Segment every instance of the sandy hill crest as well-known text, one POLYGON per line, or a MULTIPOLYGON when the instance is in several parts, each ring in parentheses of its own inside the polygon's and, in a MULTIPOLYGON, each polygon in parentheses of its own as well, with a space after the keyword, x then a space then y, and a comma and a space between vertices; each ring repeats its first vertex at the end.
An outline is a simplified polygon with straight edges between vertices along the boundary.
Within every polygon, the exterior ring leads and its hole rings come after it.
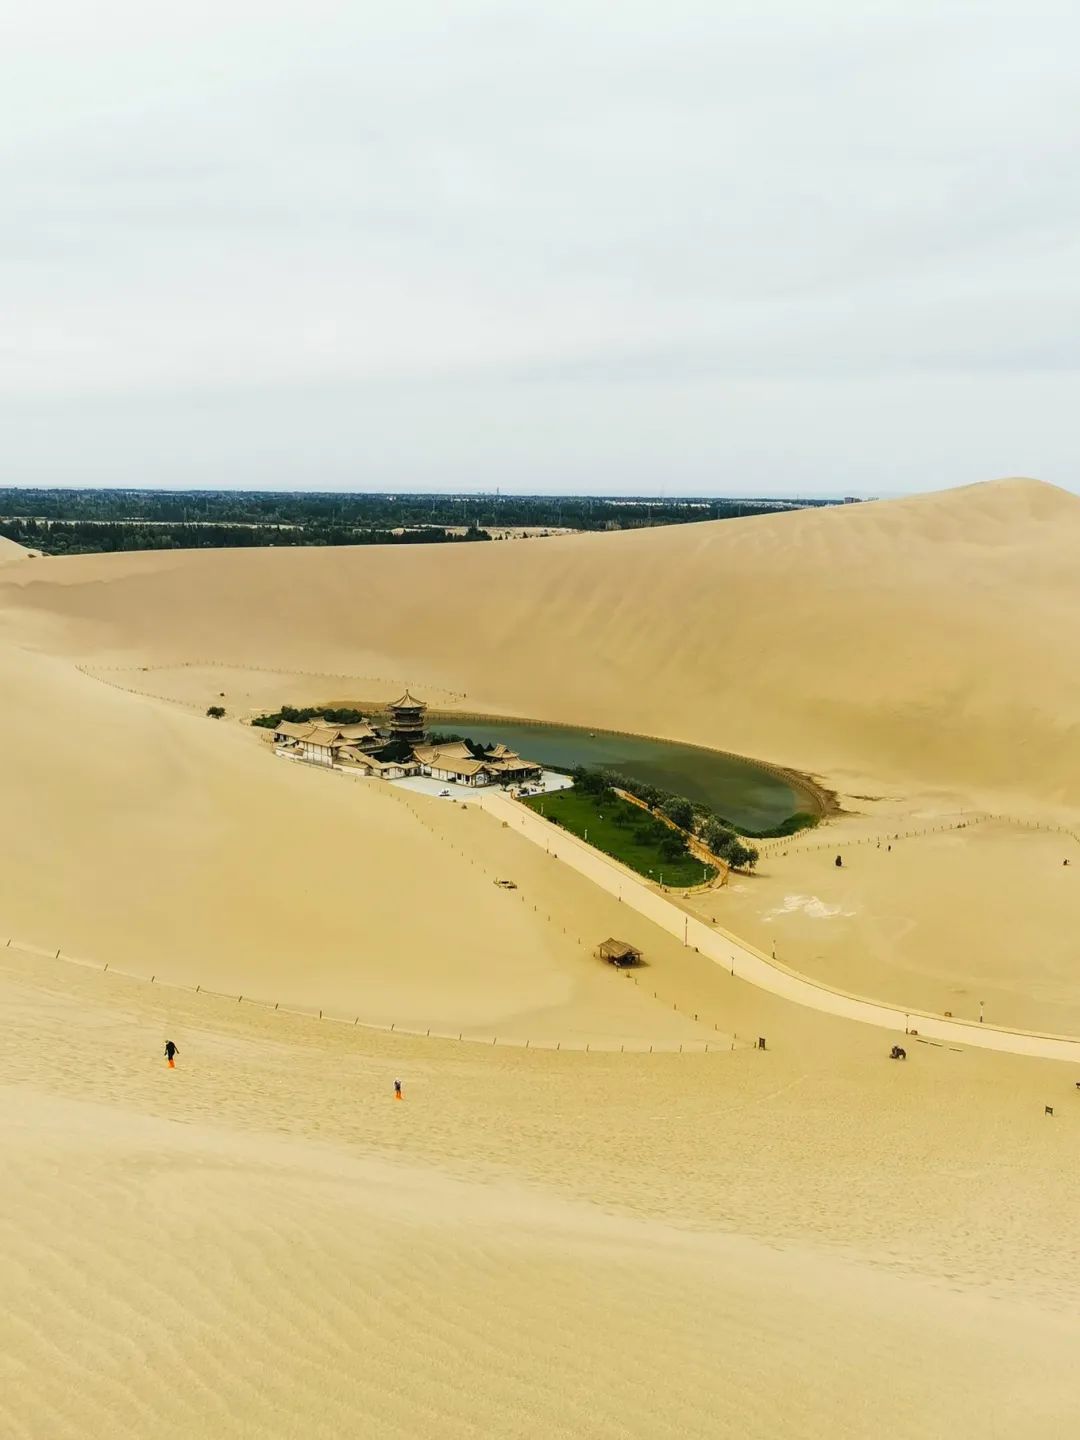
POLYGON ((0 536, 0 566, 4 566, 30 557, 30 552, 10 539, 0 536))
MULTIPOLYGON (((748 516, 738 520, 707 521, 680 529, 715 532, 735 524, 738 528, 792 526, 808 534, 813 526, 829 527, 838 535, 851 528, 887 526, 895 536, 919 532, 937 542, 996 536, 1005 541, 1021 527, 1058 522, 1080 526, 1080 496, 1043 481, 1025 477, 1010 477, 915 495, 862 501, 853 504, 748 516)), ((654 531, 619 532, 614 539, 648 535, 654 531)))
POLYGON ((978 527, 984 525, 1017 525, 1062 520, 1080 525, 1080 497, 1060 487, 1029 477, 1008 477, 889 501, 869 502, 877 507, 887 505, 910 515, 933 514, 941 521, 962 527, 978 527))

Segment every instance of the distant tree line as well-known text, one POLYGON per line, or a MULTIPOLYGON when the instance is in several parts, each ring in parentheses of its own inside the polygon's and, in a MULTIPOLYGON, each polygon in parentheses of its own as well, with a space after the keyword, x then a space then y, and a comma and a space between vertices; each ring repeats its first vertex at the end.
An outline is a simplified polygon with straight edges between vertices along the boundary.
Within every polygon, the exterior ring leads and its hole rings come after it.
POLYGON ((399 532, 376 529, 364 529, 343 524, 317 524, 298 526, 198 523, 186 522, 90 521, 31 518, 0 519, 0 535, 25 547, 52 555, 84 553, 210 548, 235 548, 315 546, 402 545, 491 541, 491 535, 474 527, 459 535, 436 527, 399 532))
POLYGON ((784 499, 753 500, 683 497, 506 496, 499 494, 349 494, 312 492, 91 490, 0 487, 0 533, 21 544, 53 554, 106 550, 197 548, 231 546, 445 543, 456 540, 488 540, 492 528, 613 530, 731 518, 831 502, 784 499))

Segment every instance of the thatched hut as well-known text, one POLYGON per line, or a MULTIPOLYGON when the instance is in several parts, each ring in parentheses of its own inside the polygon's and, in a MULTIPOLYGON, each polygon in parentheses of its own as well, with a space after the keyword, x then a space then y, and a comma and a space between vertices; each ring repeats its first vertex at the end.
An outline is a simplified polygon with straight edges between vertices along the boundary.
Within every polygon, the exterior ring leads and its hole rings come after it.
POLYGON ((599 945, 596 953, 598 957, 605 960, 619 968, 640 964, 642 960, 642 954, 638 949, 626 942, 610 937, 599 945))

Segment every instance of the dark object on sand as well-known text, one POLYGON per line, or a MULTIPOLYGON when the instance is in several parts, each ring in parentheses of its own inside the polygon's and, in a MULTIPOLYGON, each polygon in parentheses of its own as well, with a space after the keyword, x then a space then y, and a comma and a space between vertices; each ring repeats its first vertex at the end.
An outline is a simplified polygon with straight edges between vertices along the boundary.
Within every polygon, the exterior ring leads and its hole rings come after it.
POLYGON ((609 938, 598 946, 596 954, 600 958, 606 960, 618 968, 641 964, 642 954, 638 949, 628 943, 613 938, 609 938))
POLYGON ((907 1060, 906 1050, 898 1045, 894 1045, 891 1050, 889 1058, 895 1060, 907 1060))
POLYGON ((839 853, 835 859, 835 866, 838 868, 842 868, 843 860, 842 862, 842 857, 839 853))

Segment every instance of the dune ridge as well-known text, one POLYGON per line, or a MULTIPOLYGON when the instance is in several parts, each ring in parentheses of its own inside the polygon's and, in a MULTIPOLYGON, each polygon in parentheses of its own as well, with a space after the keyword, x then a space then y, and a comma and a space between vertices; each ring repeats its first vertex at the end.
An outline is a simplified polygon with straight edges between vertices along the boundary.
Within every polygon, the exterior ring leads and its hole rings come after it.
POLYGON ((29 558, 29 551, 15 542, 4 536, 0 536, 0 566, 11 564, 29 558))

